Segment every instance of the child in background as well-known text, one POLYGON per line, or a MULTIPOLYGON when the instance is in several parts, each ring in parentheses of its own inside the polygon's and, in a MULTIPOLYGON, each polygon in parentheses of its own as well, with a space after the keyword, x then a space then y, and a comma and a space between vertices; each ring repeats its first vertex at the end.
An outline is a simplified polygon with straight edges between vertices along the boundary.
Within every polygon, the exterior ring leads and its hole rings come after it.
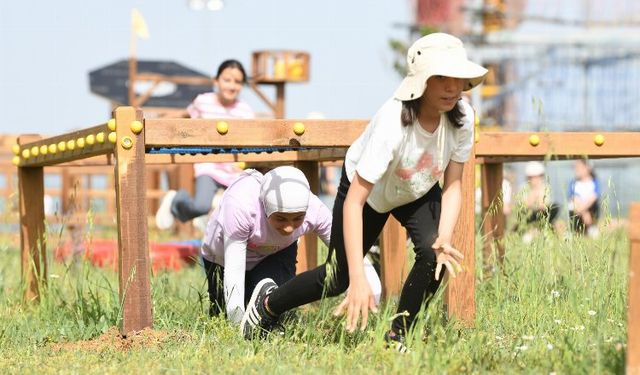
POLYGON ((544 164, 538 161, 531 161, 526 164, 525 169, 525 174, 527 178, 527 183, 523 189, 525 214, 527 227, 528 231, 523 236, 523 242, 529 243, 533 240, 534 232, 539 228, 530 228, 531 225, 538 227, 546 225, 552 226, 557 217, 559 210, 559 206, 552 202, 551 191, 550 187, 545 178, 546 174, 544 164))
POLYGON ((599 200, 601 193, 600 185, 591 166, 586 159, 577 159, 575 165, 575 176, 571 181, 569 185, 568 197, 569 201, 569 211, 570 227, 572 231, 581 234, 587 234, 592 237, 596 237, 598 233, 596 222, 599 215, 599 200))
MULTIPOLYGON (((195 194, 192 198, 188 191, 182 190, 176 191, 170 190, 163 198, 156 214, 156 226, 160 229, 169 229, 173 224, 176 217, 180 222, 185 222, 206 214, 211 210, 213 198, 218 189, 227 187, 242 171, 235 163, 195 163, 194 167, 195 183, 195 194)), ((239 96, 243 86, 247 81, 246 73, 241 63, 236 60, 227 60, 222 62, 213 81, 216 91, 198 95, 192 103, 186 108, 191 118, 213 119, 222 118, 254 118, 254 113, 250 106, 241 100, 239 96)))
POLYGON ((270 279, 262 280, 254 289, 241 324, 241 333, 248 339, 267 327, 283 313, 295 307, 318 300, 324 296, 337 296, 349 287, 346 297, 333 313, 340 315, 346 311, 346 330, 355 331, 361 316, 360 330, 366 327, 369 310, 377 311, 371 289, 365 278, 363 257, 378 237, 389 215, 393 215, 407 230, 414 244, 415 262, 402 289, 398 307, 398 313, 385 337, 386 342, 398 351, 406 351, 403 341, 422 306, 426 305, 437 290, 447 269, 453 278, 461 269, 462 254, 451 245, 453 232, 462 204, 461 181, 464 163, 469 157, 473 145, 474 111, 461 98, 462 91, 471 89, 481 83, 487 73, 486 69, 468 60, 462 42, 453 36, 442 33, 432 33, 418 40, 410 48, 407 55, 408 73, 394 95, 380 108, 363 133, 348 150, 333 213, 334 222, 327 262, 317 268, 299 275, 279 287, 270 279), (441 189, 439 182, 442 178, 445 182, 441 189))

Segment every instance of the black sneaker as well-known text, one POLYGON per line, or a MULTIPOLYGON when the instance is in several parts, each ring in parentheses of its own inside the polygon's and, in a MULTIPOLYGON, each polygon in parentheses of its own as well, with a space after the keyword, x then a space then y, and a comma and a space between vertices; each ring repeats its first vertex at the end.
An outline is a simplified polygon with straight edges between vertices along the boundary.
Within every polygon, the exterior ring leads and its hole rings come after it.
POLYGON ((273 316, 267 312, 264 303, 265 298, 278 286, 271 278, 265 278, 257 284, 253 291, 240 325, 240 331, 245 339, 250 339, 261 334, 268 333, 279 319, 273 316))
POLYGON ((400 353, 408 353, 408 349, 404 342, 405 342, 404 336, 396 334, 390 335, 391 331, 387 331, 384 336, 384 340, 385 342, 386 348, 394 350, 400 353))

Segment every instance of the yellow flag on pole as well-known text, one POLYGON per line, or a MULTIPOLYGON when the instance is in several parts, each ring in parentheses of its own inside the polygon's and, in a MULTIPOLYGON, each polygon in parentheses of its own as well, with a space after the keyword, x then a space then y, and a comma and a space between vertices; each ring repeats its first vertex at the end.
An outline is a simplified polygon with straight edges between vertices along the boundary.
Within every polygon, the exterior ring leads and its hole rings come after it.
POLYGON ((143 39, 148 39, 150 35, 148 30, 147 25, 141 13, 135 8, 133 8, 131 14, 131 18, 132 28, 137 36, 143 39))

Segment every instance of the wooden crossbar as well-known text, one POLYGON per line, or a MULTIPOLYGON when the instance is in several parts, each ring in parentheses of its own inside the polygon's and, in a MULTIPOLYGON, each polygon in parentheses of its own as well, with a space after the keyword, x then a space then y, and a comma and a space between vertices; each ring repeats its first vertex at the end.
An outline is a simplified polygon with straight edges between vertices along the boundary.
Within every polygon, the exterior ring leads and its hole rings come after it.
POLYGON ((511 161, 539 160, 548 157, 554 159, 574 159, 586 156, 590 158, 605 158, 636 157, 640 156, 640 132, 616 132, 598 133, 594 132, 548 133, 518 132, 485 132, 478 135, 475 149, 477 158, 482 158, 488 163, 511 161))

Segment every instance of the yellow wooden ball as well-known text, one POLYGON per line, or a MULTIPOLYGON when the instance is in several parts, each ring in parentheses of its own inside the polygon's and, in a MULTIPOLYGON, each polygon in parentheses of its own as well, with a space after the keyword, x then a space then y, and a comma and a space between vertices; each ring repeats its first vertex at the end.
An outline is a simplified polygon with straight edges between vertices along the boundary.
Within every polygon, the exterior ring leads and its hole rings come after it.
POLYGON ((76 145, 75 142, 75 140, 68 140, 66 143, 66 148, 69 150, 74 150, 76 145))
POLYGON ((540 137, 536 134, 534 134, 529 137, 529 141, 530 145, 535 146, 539 145, 540 141, 540 137))
POLYGON ((57 152, 57 148, 56 144, 51 144, 48 146, 48 150, 50 154, 56 154, 57 152))
POLYGON ((64 152, 66 149, 66 143, 64 141, 60 141, 62 142, 59 142, 57 146, 58 146, 58 150, 61 152, 64 152))
POLYGON ((16 155, 17 156, 13 156, 12 161, 13 165, 18 166, 19 166, 20 162, 20 157, 16 155))
POLYGON ((113 119, 109 119, 107 123, 107 126, 109 130, 114 131, 116 130, 116 123, 115 119, 111 118, 113 119))
POLYGON ((28 159, 30 156, 30 151, 29 149, 26 149, 22 150, 22 156, 24 159, 28 159))
POLYGON ((87 135, 85 140, 87 145, 93 145, 95 142, 95 136, 92 134, 88 135, 87 135))
POLYGON ((46 155, 48 153, 48 149, 46 145, 41 145, 40 148, 40 154, 42 155, 46 155))
POLYGON ((114 131, 113 131, 108 134, 108 139, 110 143, 115 144, 117 141, 117 133, 114 131))
POLYGON ((33 146, 31 149, 31 155, 35 157, 39 155, 39 147, 37 146, 33 146))
POLYGON ((296 122, 293 127, 293 130, 295 134, 299 136, 303 135, 305 131, 305 127, 303 123, 301 122, 296 122))
POLYGON ((605 137, 601 134, 598 134, 594 136, 594 144, 599 147, 603 145, 605 141, 605 137))
POLYGON ((228 133, 229 127, 228 123, 225 121, 218 121, 216 125, 216 129, 219 134, 224 135, 228 133))
POLYGON ((84 148, 85 144, 85 139, 83 137, 79 137, 76 141, 76 146, 77 144, 78 148, 84 148))
POLYGON ((135 120, 137 121, 133 121, 130 126, 131 131, 135 134, 140 134, 143 128, 143 125, 141 121, 139 121, 135 120))
POLYGON ((105 135, 104 132, 98 132, 100 133, 96 134, 96 141, 99 143, 104 143, 105 139, 105 135))
POLYGON ((18 144, 14 144, 12 147, 12 151, 15 155, 19 155, 20 153, 20 146, 18 144))

